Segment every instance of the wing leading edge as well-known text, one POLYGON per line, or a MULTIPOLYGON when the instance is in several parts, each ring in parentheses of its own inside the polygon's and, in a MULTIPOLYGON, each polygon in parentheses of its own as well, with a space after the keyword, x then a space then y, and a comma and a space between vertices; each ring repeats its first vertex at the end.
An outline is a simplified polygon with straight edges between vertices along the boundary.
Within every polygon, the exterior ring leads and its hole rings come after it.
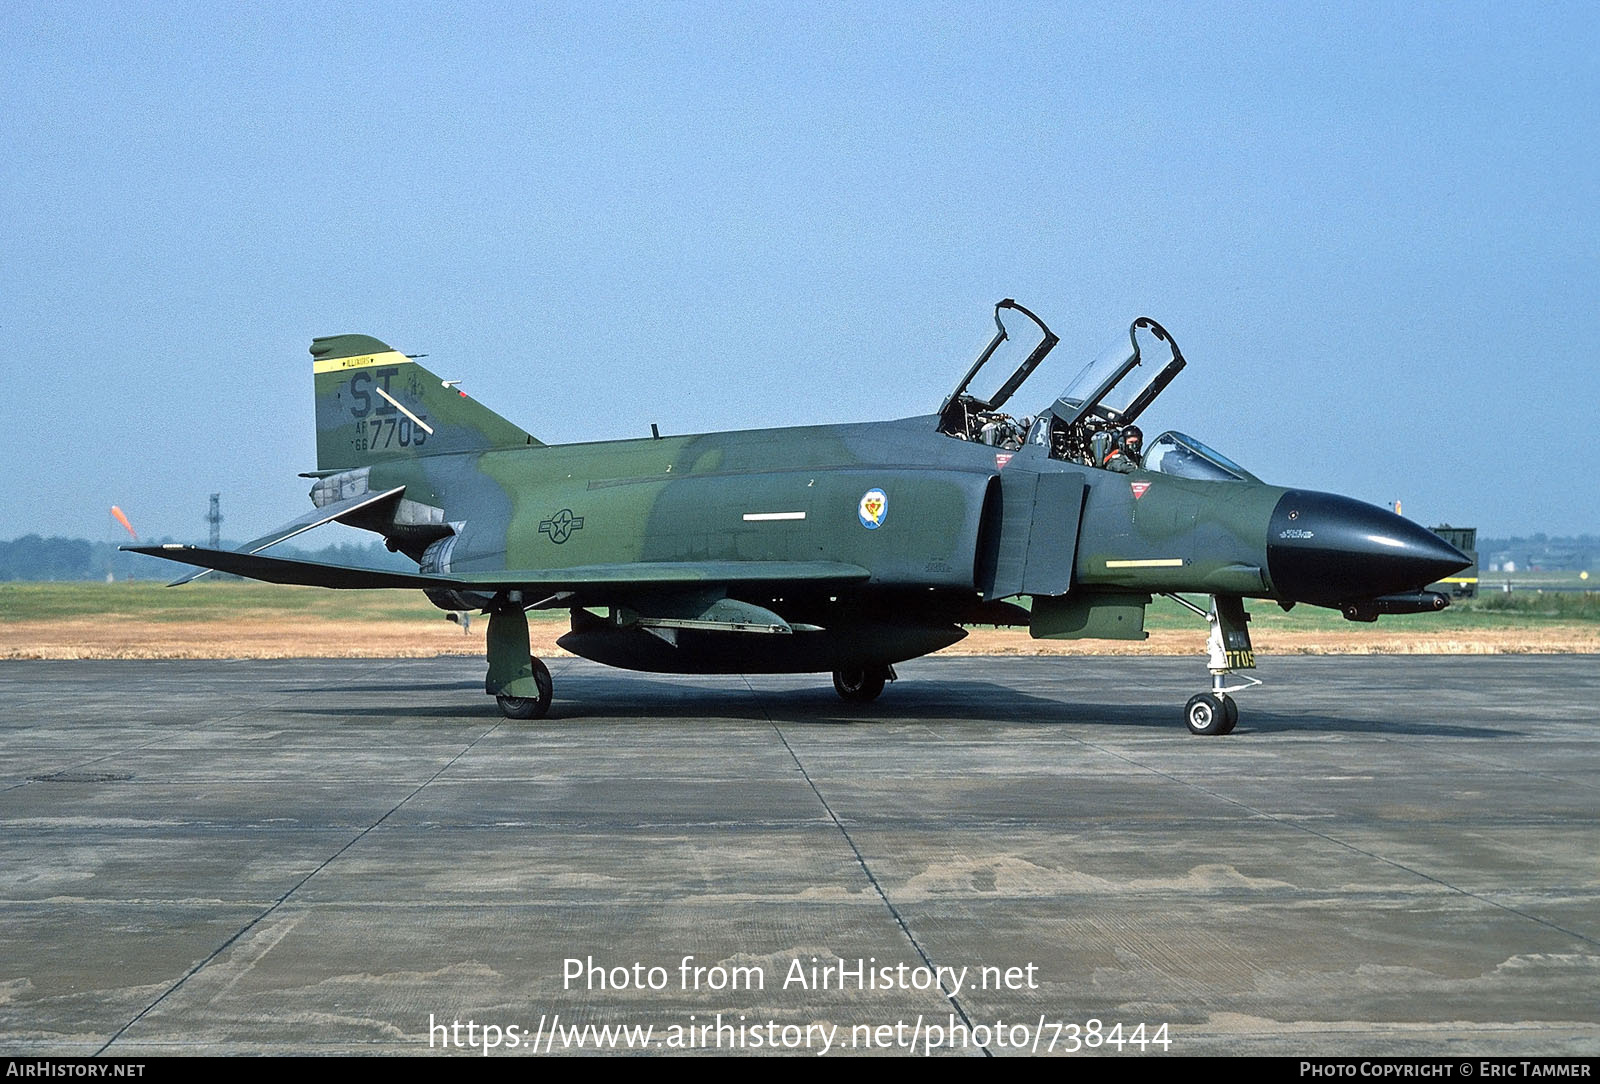
POLYGON ((724 561, 682 562, 642 562, 584 566, 553 570, 533 570, 443 575, 389 571, 237 551, 211 549, 179 544, 125 546, 121 549, 268 582, 345 589, 407 588, 433 590, 556 592, 584 593, 599 590, 641 590, 699 585, 802 584, 819 588, 863 583, 871 577, 867 569, 843 562, 746 562, 724 561))

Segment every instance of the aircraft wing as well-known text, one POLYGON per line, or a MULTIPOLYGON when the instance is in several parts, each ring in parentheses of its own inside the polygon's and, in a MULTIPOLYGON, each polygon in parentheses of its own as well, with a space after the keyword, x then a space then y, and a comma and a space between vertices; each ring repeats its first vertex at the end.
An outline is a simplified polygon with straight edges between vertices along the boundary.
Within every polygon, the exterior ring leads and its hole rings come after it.
MULTIPOLYGON (((251 555, 256 554, 269 547, 312 529, 340 519, 362 509, 398 498, 405 488, 401 486, 381 493, 366 493, 317 508, 267 534, 247 542, 235 552, 251 555)), ((176 586, 193 581, 218 567, 207 565, 172 582, 167 586, 176 586)), ((147 548, 138 552, 149 552, 147 548)))
POLYGON ((867 569, 847 563, 823 561, 749 561, 641 562, 583 566, 554 570, 533 570, 442 575, 373 569, 239 551, 212 549, 179 544, 125 546, 121 549, 269 582, 346 589, 403 588, 492 592, 517 590, 529 594, 614 592, 703 585, 805 584, 813 587, 844 586, 865 582, 871 576, 867 569))

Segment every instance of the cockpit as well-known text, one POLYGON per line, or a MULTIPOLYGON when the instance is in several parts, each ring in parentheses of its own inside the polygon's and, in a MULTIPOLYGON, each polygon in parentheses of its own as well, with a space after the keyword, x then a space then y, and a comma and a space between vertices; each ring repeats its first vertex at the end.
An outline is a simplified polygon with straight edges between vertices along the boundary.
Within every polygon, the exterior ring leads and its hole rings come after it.
POLYGON ((1144 456, 1143 469, 1184 478, 1203 480, 1260 482, 1258 478, 1241 466, 1192 437, 1177 431, 1167 431, 1150 443, 1144 456))
POLYGON ((1000 410, 1059 340, 1036 315, 1009 298, 995 306, 996 334, 940 409, 939 430, 949 436, 1014 451, 1030 444, 1042 447, 1050 458, 1103 469, 1119 454, 1127 453, 1120 470, 1143 469, 1192 479, 1259 482, 1253 474, 1196 439, 1176 431, 1164 432, 1140 452, 1124 438, 1132 424, 1187 364, 1175 342, 1163 327, 1149 318, 1136 319, 1123 337, 1085 366, 1047 410, 1035 417, 1017 417, 1000 410), (1015 311, 1035 323, 1042 334, 1038 345, 996 391, 984 397, 970 390, 976 377, 1009 336, 1001 317, 1002 311, 1015 311))

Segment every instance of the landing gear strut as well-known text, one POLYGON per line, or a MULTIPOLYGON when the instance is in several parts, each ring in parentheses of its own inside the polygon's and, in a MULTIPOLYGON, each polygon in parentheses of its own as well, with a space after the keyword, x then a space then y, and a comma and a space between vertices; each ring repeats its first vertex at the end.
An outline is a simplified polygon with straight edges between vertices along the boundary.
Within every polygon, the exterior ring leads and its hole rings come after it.
POLYGON ((547 666, 539 659, 531 655, 526 614, 519 604, 512 603, 491 613, 487 638, 488 671, 485 682, 485 693, 495 696, 502 714, 511 719, 525 720, 545 717, 553 697, 553 683, 547 666))
POLYGON ((882 692, 886 683, 896 678, 893 668, 888 666, 841 669, 833 672, 834 687, 839 696, 848 702, 863 703, 874 701, 882 692))
POLYGON ((1249 616, 1239 596, 1211 596, 1211 610, 1205 611, 1177 594, 1166 595, 1197 615, 1206 618, 1210 628, 1208 639, 1208 669, 1212 677, 1212 690, 1191 697, 1185 708, 1185 722, 1192 734, 1208 736, 1221 736, 1231 733, 1238 722, 1238 706, 1230 695, 1261 684, 1261 680, 1239 674, 1243 684, 1228 686, 1225 680, 1237 670, 1254 668, 1255 662, 1248 629, 1249 616))

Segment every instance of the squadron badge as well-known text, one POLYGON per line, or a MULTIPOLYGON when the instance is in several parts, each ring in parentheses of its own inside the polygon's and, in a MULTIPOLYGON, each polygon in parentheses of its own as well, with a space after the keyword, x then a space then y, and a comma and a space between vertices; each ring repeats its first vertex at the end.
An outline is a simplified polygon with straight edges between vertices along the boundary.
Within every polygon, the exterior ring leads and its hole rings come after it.
POLYGON ((882 489, 873 488, 863 495, 858 506, 858 516, 863 526, 871 530, 879 528, 886 518, 887 504, 887 495, 882 489))

